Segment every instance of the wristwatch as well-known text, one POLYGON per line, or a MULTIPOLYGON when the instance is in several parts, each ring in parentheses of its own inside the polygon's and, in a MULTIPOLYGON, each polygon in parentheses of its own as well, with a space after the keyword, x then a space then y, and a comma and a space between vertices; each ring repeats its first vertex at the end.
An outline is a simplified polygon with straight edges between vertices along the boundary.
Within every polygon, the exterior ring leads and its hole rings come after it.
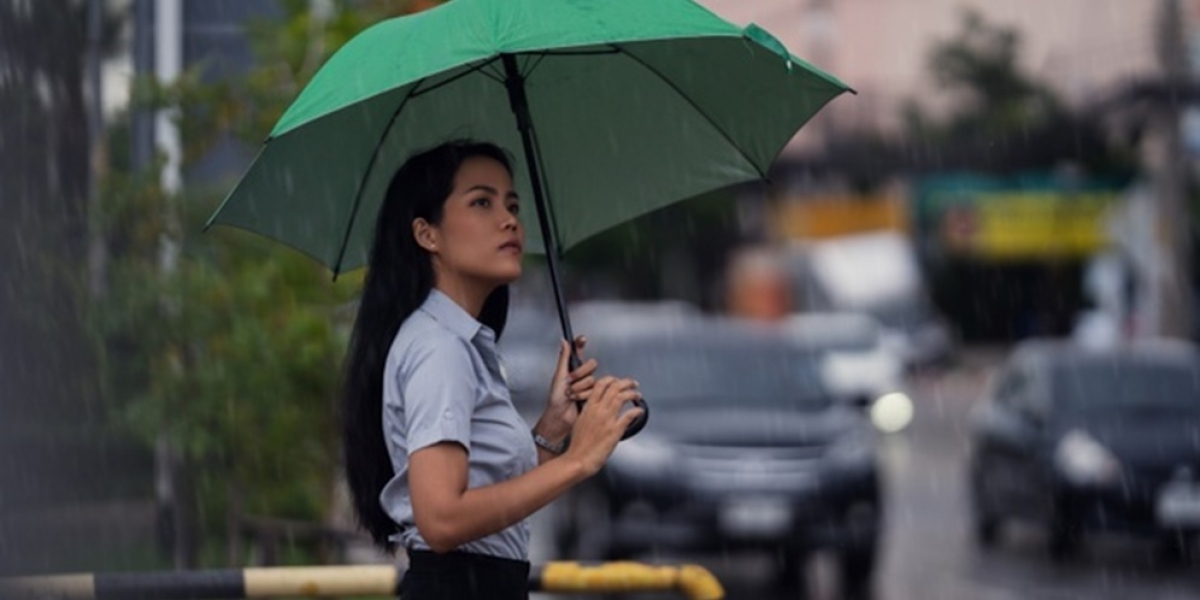
POLYGON ((536 432, 536 430, 531 430, 535 444, 545 450, 556 455, 562 454, 566 447, 569 439, 569 435, 557 444, 550 441, 536 432))

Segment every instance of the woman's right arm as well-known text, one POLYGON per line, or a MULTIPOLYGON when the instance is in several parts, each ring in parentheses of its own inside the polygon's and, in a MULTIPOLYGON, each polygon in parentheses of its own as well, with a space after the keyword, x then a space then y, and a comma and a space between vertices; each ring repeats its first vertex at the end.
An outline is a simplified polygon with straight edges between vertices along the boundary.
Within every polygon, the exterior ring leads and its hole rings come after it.
POLYGON ((642 412, 634 408, 621 415, 623 404, 641 396, 632 380, 607 377, 598 382, 573 428, 571 447, 559 458, 544 463, 522 475, 507 481, 479 488, 468 489, 468 452, 462 445, 452 442, 437 443, 414 452, 409 459, 409 481, 416 525, 422 537, 435 552, 447 552, 466 543, 498 532, 519 522, 545 506, 575 485, 598 472, 614 449, 628 425, 642 412))

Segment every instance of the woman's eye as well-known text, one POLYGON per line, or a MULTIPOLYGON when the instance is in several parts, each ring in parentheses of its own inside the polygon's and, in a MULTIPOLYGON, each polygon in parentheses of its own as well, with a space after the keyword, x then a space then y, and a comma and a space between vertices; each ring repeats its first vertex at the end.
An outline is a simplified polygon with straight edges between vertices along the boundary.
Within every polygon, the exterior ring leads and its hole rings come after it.
POLYGON ((516 215, 520 214, 520 206, 517 204, 513 204, 509 206, 509 210, 511 214, 516 215))
POLYGON ((490 198, 486 197, 480 197, 471 202, 471 206, 480 206, 485 208, 490 207, 491 203, 490 198))

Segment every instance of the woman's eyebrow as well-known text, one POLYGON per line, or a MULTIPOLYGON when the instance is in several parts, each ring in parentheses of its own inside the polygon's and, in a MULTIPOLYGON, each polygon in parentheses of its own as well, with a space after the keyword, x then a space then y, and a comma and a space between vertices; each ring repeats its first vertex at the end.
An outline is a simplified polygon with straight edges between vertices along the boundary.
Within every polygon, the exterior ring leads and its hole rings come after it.
MULTIPOLYGON (((499 195, 498 190, 488 185, 479 184, 471 187, 465 192, 467 193, 478 190, 486 192, 492 195, 499 195)), ((514 191, 509 191, 507 195, 508 198, 519 199, 518 194, 514 191)))

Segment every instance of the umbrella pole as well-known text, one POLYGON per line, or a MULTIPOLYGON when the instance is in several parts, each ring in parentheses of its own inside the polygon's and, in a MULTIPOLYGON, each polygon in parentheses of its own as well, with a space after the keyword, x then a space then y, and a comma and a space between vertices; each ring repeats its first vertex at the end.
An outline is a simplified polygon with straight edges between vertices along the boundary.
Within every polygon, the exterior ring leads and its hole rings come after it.
MULTIPOLYGON (((515 55, 502 53, 501 57, 505 71, 505 84, 508 92, 511 108, 515 116, 522 140, 526 162, 529 172, 540 228, 545 249, 561 327, 570 349, 570 369, 575 370, 581 363, 576 352, 573 334, 558 272, 560 248, 556 230, 552 225, 549 208, 539 170, 539 157, 533 137, 533 130, 524 83, 524 76, 520 74, 515 55)), ((621 439, 627 439, 637 434, 648 422, 649 408, 643 398, 633 402, 643 410, 643 414, 629 425, 621 439)), ((577 409, 582 410, 583 402, 577 402, 577 409)))
POLYGON ((571 369, 576 369, 580 364, 573 342, 574 338, 566 306, 559 273, 559 261, 560 247, 555 229, 551 224, 551 220, 542 182, 539 171, 539 159, 533 141, 532 123, 524 86, 524 76, 520 74, 514 54, 502 54, 502 58, 506 77, 505 81, 512 110, 516 118, 524 149, 525 161, 528 167, 543 242, 545 246, 548 267, 563 335, 570 345, 570 355, 571 369))

